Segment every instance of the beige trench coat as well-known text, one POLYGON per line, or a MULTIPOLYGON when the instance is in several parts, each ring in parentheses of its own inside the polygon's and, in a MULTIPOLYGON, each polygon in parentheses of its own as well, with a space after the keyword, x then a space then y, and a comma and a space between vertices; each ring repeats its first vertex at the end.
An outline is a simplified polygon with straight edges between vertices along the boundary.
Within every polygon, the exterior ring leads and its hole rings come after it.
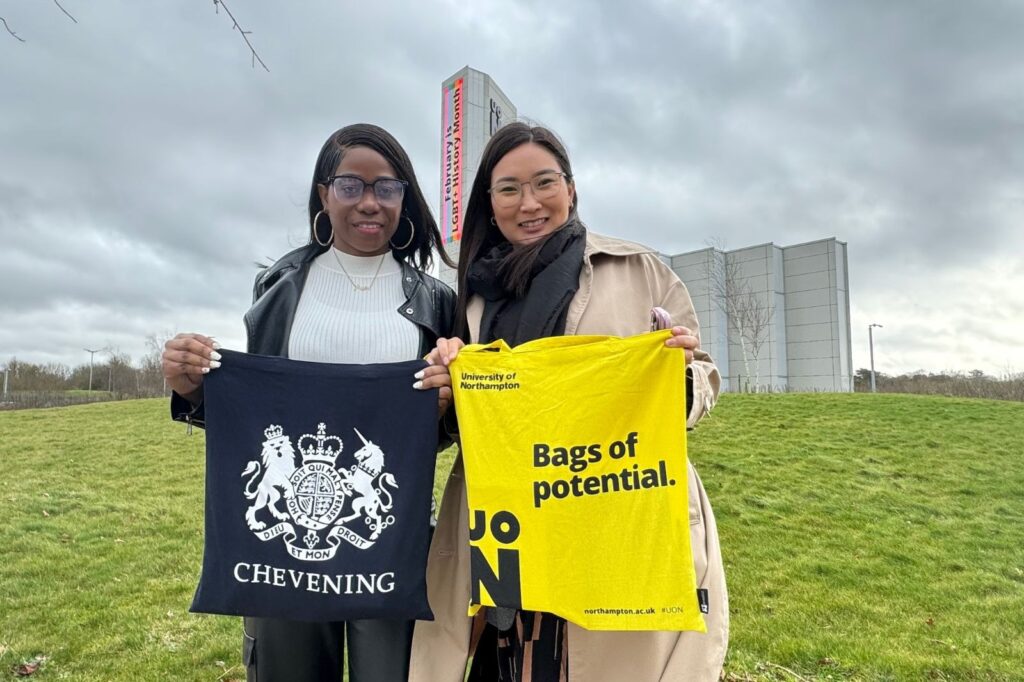
MULTIPOLYGON (((728 642, 728 599, 714 515, 695 469, 689 468, 690 531, 698 586, 709 590, 709 612, 705 617, 708 632, 628 632, 588 631, 569 623, 568 627, 569 682, 603 682, 718 681, 728 642)), ((657 305, 671 313, 674 324, 699 329, 689 294, 678 278, 650 249, 632 243, 588 233, 579 289, 569 307, 565 333, 626 336, 649 331, 651 307, 657 305)), ((446 486, 437 527, 431 545, 427 571, 428 596, 436 621, 417 621, 413 642, 409 682, 463 682, 469 653, 472 619, 466 615, 470 597, 468 509, 462 461, 458 455, 446 486)), ((692 364, 694 395, 688 425, 692 426, 715 405, 721 378, 710 357, 699 349, 692 364)), ((469 303, 467 314, 475 342, 484 302, 478 296, 469 303)))

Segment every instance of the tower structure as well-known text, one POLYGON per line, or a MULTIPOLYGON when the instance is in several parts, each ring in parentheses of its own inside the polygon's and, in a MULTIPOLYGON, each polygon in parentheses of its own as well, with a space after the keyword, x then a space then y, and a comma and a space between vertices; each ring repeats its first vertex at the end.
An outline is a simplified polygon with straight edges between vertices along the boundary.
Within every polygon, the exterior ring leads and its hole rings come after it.
MULTIPOLYGON (((484 147, 491 136, 502 124, 516 120, 516 108, 488 74, 466 66, 442 82, 440 228, 447 253, 457 262, 459 257, 463 216, 468 197, 484 147)), ((439 278, 455 288, 455 271, 441 263, 439 278)))

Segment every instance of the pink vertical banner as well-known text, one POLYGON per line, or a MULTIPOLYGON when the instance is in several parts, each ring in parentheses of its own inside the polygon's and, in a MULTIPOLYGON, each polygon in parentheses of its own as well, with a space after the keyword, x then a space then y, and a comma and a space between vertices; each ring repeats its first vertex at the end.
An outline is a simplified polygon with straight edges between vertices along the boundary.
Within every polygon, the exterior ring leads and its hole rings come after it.
POLYGON ((461 238, 462 216, 461 212, 463 156, 462 140, 463 136, 463 78, 458 78, 449 86, 444 86, 442 96, 442 139, 441 190, 442 195, 441 208, 441 230, 444 243, 458 242, 461 238))

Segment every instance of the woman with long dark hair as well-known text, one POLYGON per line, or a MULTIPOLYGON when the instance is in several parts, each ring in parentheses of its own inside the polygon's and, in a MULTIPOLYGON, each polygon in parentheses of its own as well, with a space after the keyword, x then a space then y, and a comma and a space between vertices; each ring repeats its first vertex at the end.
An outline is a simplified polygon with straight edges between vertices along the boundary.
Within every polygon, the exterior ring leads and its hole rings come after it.
MULTIPOLYGON (((567 152, 556 136, 545 128, 513 123, 498 130, 487 144, 469 197, 463 226, 454 338, 441 338, 430 359, 434 366, 423 387, 448 386, 451 378, 441 372, 465 343, 485 343, 501 338, 512 346, 539 338, 561 335, 602 335, 627 336, 649 331, 652 307, 668 310, 675 324, 666 345, 686 353, 687 424, 692 426, 713 407, 721 379, 710 357, 700 349, 698 322, 686 287, 649 247, 590 233, 578 216, 579 197, 567 152)), ((416 624, 410 680, 462 680, 469 655, 473 657, 469 680, 493 682, 653 682, 657 680, 718 680, 728 639, 728 610, 724 574, 713 513, 696 472, 689 468, 690 528, 698 588, 708 591, 707 632, 601 632, 584 630, 553 615, 487 607, 475 621, 465 615, 470 598, 468 516, 462 461, 457 459, 447 484, 428 565, 428 590, 436 621, 416 624)))
MULTIPOLYGON (((447 264, 452 265, 441 246, 441 235, 420 188, 409 157, 392 135, 375 125, 350 125, 332 134, 321 148, 314 170, 308 203, 309 241, 264 270, 256 277, 253 306, 245 315, 249 352, 301 360, 340 363, 381 363, 416 359, 435 347, 436 339, 451 334, 455 297, 450 288, 425 273, 435 249, 447 264)), ((245 618, 243 655, 249 682, 341 682, 346 644, 351 682, 406 682, 413 622, 383 620, 317 623, 264 618, 245 618)), ((214 339, 200 334, 180 334, 166 344, 162 359, 164 375, 173 391, 172 417, 203 426, 202 379, 220 363, 214 339)), ((443 413, 452 393, 446 388, 439 393, 439 412, 443 413)))

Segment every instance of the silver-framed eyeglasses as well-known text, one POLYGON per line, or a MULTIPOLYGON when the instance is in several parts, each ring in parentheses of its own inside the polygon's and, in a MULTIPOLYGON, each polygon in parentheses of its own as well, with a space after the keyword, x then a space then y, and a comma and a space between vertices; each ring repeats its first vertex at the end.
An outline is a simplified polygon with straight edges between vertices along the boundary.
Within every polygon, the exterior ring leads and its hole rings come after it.
POLYGON ((556 195, 560 189, 562 177, 568 177, 564 172, 547 171, 538 174, 526 182, 519 182, 511 180, 498 182, 488 190, 495 204, 500 207, 509 207, 517 205, 523 198, 524 186, 529 185, 535 198, 540 199, 550 198, 556 195))
POLYGON ((401 205, 408 182, 391 178, 381 178, 369 183, 357 176, 351 175, 337 175, 328 177, 325 183, 331 186, 335 199, 342 204, 355 204, 361 200, 367 186, 372 187, 375 198, 382 205, 392 207, 401 205))

